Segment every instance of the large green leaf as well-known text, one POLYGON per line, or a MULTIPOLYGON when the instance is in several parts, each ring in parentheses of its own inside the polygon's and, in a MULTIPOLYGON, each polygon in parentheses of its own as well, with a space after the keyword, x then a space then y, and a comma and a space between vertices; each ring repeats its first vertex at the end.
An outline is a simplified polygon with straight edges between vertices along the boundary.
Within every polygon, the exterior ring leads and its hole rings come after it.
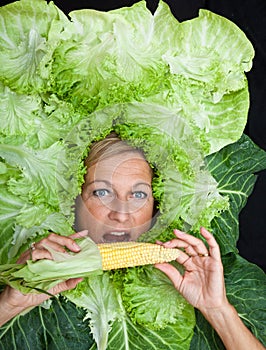
MULTIPOLYGON (((186 317, 192 316, 189 313, 184 319, 180 317, 180 325, 167 325, 164 329, 157 331, 136 325, 128 318, 121 322, 117 321, 113 324, 112 330, 109 337, 108 350, 124 350, 128 349, 141 350, 144 348, 148 350, 182 350, 189 349, 189 347, 192 331, 187 333, 189 329, 186 326, 182 327, 182 321, 188 322, 186 317), (182 337, 185 334, 187 338, 182 337)), ((96 349, 95 347, 91 349, 96 349)))
POLYGON ((83 281, 75 290, 64 293, 66 297, 80 307, 86 309, 91 331, 96 343, 92 348, 102 350, 106 349, 111 350, 143 349, 143 347, 151 350, 156 349, 189 349, 195 323, 194 310, 176 291, 172 284, 165 275, 153 267, 148 266, 137 269, 130 269, 120 270, 111 277, 106 273, 100 276, 89 277, 87 281, 83 281), (162 300, 166 301, 162 307, 162 300))
POLYGON ((249 196, 253 189, 259 171, 266 168, 266 152, 255 145, 249 137, 243 135, 239 141, 226 147, 219 152, 212 155, 207 158, 207 165, 213 176, 218 182, 218 189, 221 194, 228 196, 230 205, 229 210, 223 212, 221 216, 214 218, 212 225, 213 232, 216 236, 221 248, 222 254, 226 254, 229 252, 237 252, 236 245, 239 235, 239 227, 238 216, 241 210, 245 205, 249 196))
MULTIPOLYGON (((73 201, 79 192, 84 172, 83 159, 92 141, 102 138, 114 127, 121 137, 144 149, 148 160, 158 170, 154 193, 161 209, 153 234, 145 236, 146 241, 160 234, 165 238, 175 226, 195 229, 202 224, 211 226, 224 256, 227 289, 230 299, 236 306, 242 318, 259 338, 264 342, 263 333, 265 301, 261 297, 265 279, 259 270, 238 257, 236 249, 238 234, 238 215, 255 183, 255 173, 266 167, 265 154, 244 136, 237 142, 245 127, 249 104, 248 86, 245 73, 251 68, 254 50, 242 31, 230 21, 208 11, 200 11, 198 18, 180 23, 174 18, 166 4, 161 1, 153 16, 146 7, 146 2, 142 1, 130 7, 108 12, 85 10, 73 11, 68 18, 52 2, 48 4, 42 0, 22 0, 0 8, 0 101, 2 108, 0 133, 0 180, 1 184, 0 205, 0 244, 1 263, 14 260, 30 241, 53 231, 63 234, 71 234, 73 221, 73 201), (209 155, 206 162, 204 167, 204 156, 209 155)), ((86 349, 95 348, 87 322, 82 319, 89 315, 96 341, 101 338, 101 321, 105 318, 105 330, 109 329, 108 349, 183 349, 189 347, 195 315, 188 306, 177 321, 159 330, 136 322, 135 316, 140 314, 141 308, 134 312, 125 304, 125 295, 117 296, 118 316, 102 305, 108 305, 111 290, 98 288, 102 285, 95 282, 99 292, 93 301, 92 295, 79 294, 82 283, 74 292, 70 301, 56 299, 48 310, 38 307, 24 316, 20 316, 1 328, 0 345, 4 349, 46 350, 86 349)), ((195 349, 223 349, 221 342, 201 315, 197 312, 197 326, 190 348, 195 349)), ((140 282, 132 291, 132 303, 148 293, 140 282)), ((118 283, 117 289, 120 294, 124 286, 118 283)), ((161 298, 165 298, 164 289, 171 287, 164 285, 161 298)), ((144 312, 145 317, 154 314, 144 312)), ((152 298, 154 305, 158 300, 152 298)))
POLYGON ((36 88, 40 88, 44 85, 45 81, 41 75, 45 75, 45 66, 49 58, 54 46, 60 39, 60 33, 67 18, 59 9, 52 4, 47 5, 46 1, 38 0, 33 1, 29 0, 21 0, 1 7, 0 16, 0 30, 1 34, 0 39, 0 80, 13 89, 20 92, 28 92, 32 89, 36 88), (42 62, 42 73, 39 69, 42 62))
POLYGON ((41 307, 37 307, 25 315, 18 317, 0 329, 0 350, 67 350, 71 349, 76 350, 89 350, 93 341, 90 335, 87 322, 83 320, 85 316, 84 310, 76 307, 76 305, 70 302, 65 302, 61 299, 56 299, 48 309, 41 307))

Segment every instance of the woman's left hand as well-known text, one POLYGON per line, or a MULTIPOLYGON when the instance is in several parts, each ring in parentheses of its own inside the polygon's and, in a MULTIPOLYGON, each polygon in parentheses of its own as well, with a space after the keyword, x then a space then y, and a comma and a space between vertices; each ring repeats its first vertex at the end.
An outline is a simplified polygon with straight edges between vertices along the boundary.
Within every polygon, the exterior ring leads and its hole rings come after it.
POLYGON ((209 311, 227 305, 228 301, 226 296, 223 272, 223 267, 219 247, 213 236, 205 229, 201 227, 201 234, 207 241, 209 248, 208 250, 202 240, 178 230, 173 230, 177 238, 165 243, 159 243, 168 248, 183 248, 184 251, 181 251, 177 261, 184 267, 185 271, 183 275, 173 266, 167 263, 154 265, 167 275, 173 283, 175 287, 191 305, 199 309, 202 313, 207 315, 209 311))

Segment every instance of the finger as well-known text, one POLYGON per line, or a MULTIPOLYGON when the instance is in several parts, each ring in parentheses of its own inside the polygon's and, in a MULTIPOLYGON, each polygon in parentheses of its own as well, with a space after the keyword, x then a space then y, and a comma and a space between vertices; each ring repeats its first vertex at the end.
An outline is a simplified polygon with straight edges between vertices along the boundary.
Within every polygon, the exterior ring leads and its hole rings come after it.
POLYGON ((69 236, 70 237, 73 239, 83 238, 84 237, 88 236, 88 230, 82 230, 84 231, 77 232, 69 236))
POLYGON ((178 237, 176 238, 164 243, 163 245, 168 248, 184 248, 186 252, 189 256, 196 256, 198 255, 203 256, 208 255, 208 251, 203 241, 191 235, 178 230, 174 230, 174 234, 178 237))
POLYGON ((49 289, 49 293, 53 294, 54 295, 58 294, 64 291, 72 289, 76 287, 78 283, 79 283, 84 279, 82 278, 72 278, 58 284, 50 290, 49 289))
POLYGON ((34 261, 42 259, 47 259, 52 260, 52 257, 50 253, 45 249, 41 249, 43 248, 37 249, 37 248, 34 250, 28 250, 23 253, 16 262, 17 264, 21 264, 26 263, 27 260, 32 260, 34 261))
POLYGON ((186 242, 178 239, 173 239, 167 242, 166 242, 160 244, 167 248, 181 248, 185 249, 186 253, 190 256, 196 256, 197 254, 193 247, 186 242))
POLYGON ((48 250, 44 249, 36 249, 32 251, 29 251, 29 255, 27 259, 27 260, 38 261, 36 260, 46 259, 53 260, 52 256, 48 250))
POLYGON ((36 247, 40 248, 41 247, 45 248, 47 245, 58 251, 62 251, 62 253, 65 249, 64 247, 68 248, 70 251, 77 252, 81 250, 81 249, 77 243, 71 237, 67 236, 62 236, 52 233, 49 236, 41 240, 40 242, 36 243, 36 247))
POLYGON ((22 264, 26 262, 26 261, 30 259, 30 251, 28 250, 24 252, 23 252, 16 262, 18 264, 22 264))
MULTIPOLYGON (((163 246, 167 248, 175 248, 179 247, 179 242, 177 239, 173 239, 171 240, 166 242, 162 242, 157 240, 156 243, 163 246)), ((191 256, 186 252, 181 251, 183 250, 179 250, 179 254, 177 258, 176 257, 176 261, 180 264, 184 265, 190 258, 191 256)), ((180 246, 181 248, 181 245, 180 246)))
POLYGON ((197 256, 198 256, 198 254, 196 250, 194 249, 195 248, 189 245, 188 244, 186 248, 185 246, 185 252, 190 256, 194 256, 192 257, 197 256))
POLYGON ((190 251, 196 253, 192 255, 202 255, 204 256, 208 254, 208 250, 203 241, 200 239, 184 232, 176 229, 175 228, 174 233, 178 238, 182 240, 187 244, 188 244, 190 251))
POLYGON ((49 247, 50 248, 55 251, 65 253, 66 251, 66 247, 63 245, 57 242, 52 240, 47 237, 48 238, 46 238, 42 240, 37 243, 35 243, 35 249, 44 250, 46 250, 45 249, 49 251, 49 247))
POLYGON ((203 227, 201 227, 200 230, 201 234, 206 240, 209 246, 209 249, 210 255, 218 260, 222 259, 221 258, 220 249, 218 244, 215 239, 213 235, 203 227))
MULTIPOLYGON (((172 240, 166 242, 162 242, 157 240, 156 243, 166 248, 184 248, 184 245, 180 241, 176 239, 172 239, 172 240)), ((189 259, 191 255, 187 252, 183 252, 182 250, 179 250, 179 254, 176 260, 178 262, 181 264, 183 264, 189 259)))
POLYGON ((154 266, 158 269, 165 273, 172 282, 174 286, 177 290, 180 290, 180 288, 183 278, 179 271, 173 266, 171 264, 165 263, 161 263, 159 264, 155 264, 154 266))
POLYGON ((52 256, 46 248, 48 246, 54 250, 64 253, 66 251, 65 247, 74 252, 80 252, 80 247, 73 239, 77 238, 81 238, 87 236, 89 230, 83 230, 85 231, 78 232, 68 237, 66 236, 62 236, 52 233, 47 237, 34 244, 35 250, 30 249, 21 254, 20 258, 15 262, 19 264, 25 263, 28 260, 32 260, 34 261, 42 259, 48 259, 52 260, 52 256))

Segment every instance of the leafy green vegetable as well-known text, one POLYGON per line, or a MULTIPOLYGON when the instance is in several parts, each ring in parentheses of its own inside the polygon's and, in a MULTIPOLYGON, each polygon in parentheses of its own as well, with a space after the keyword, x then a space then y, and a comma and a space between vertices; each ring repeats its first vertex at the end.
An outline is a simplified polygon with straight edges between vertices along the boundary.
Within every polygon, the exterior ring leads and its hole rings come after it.
POLYGON ((99 276, 90 277, 84 281, 73 291, 64 292, 64 295, 78 306, 87 309, 86 319, 89 318, 91 331, 97 344, 97 349, 105 349, 108 341, 108 349, 114 349, 118 347, 125 349, 133 348, 140 349, 145 346, 149 349, 167 349, 171 348, 176 349, 189 349, 189 347, 195 323, 194 310, 176 291, 170 281, 159 271, 152 267, 147 268, 135 269, 126 269, 115 272, 113 277, 109 272, 99 276), (161 307, 162 300, 167 296, 167 306, 161 307))
MULTIPOLYGON (((158 204, 158 212, 153 228, 139 239, 146 241, 171 238, 173 228, 178 227, 196 235, 199 227, 203 225, 213 231, 220 245, 224 260, 228 295, 243 319, 261 341, 265 343, 262 326, 265 322, 265 301, 262 289, 266 279, 259 269, 239 257, 236 247, 238 236, 238 215, 255 183, 255 173, 266 168, 266 155, 250 139, 242 135, 247 119, 249 104, 248 84, 245 73, 251 69, 254 50, 244 33, 233 23, 209 11, 201 10, 197 18, 180 23, 174 17, 165 3, 161 1, 152 15, 143 0, 130 7, 104 12, 85 9, 71 12, 67 18, 53 3, 42 0, 21 0, 0 8, 0 241, 0 260, 2 272, 10 268, 5 281, 17 274, 20 283, 33 267, 52 264, 48 262, 28 263, 20 275, 17 271, 16 259, 31 241, 40 239, 53 231, 66 236, 73 232, 75 198, 79 195, 85 171, 83 161, 93 141, 103 138, 113 129, 124 139, 133 145, 142 148, 155 173, 153 184, 154 196, 158 204)), ((64 293, 64 299, 55 300, 47 310, 40 306, 23 316, 19 316, 1 328, 0 346, 5 349, 105 349, 191 349, 223 349, 221 342, 201 315, 196 311, 196 328, 193 336, 195 321, 194 310, 174 290, 168 280, 152 267, 117 271, 87 278, 74 290, 64 293), (165 294, 169 303, 164 306, 165 294)), ((79 276, 83 264, 76 263, 79 276)), ((48 277, 46 287, 55 282, 48 277)), ((45 287, 38 281, 35 287, 45 287)), ((59 279, 68 277, 56 275, 59 279)))
POLYGON ((118 291, 111 285, 108 273, 105 273, 101 276, 91 277, 83 282, 73 291, 69 291, 64 293, 68 299, 75 303, 79 307, 81 307, 87 310, 86 318, 90 319, 89 326, 97 345, 97 349, 102 350, 106 349, 108 342, 108 334, 112 327, 114 320, 119 319, 120 321, 124 319, 125 315, 121 302, 121 298, 118 291))
POLYGON ((266 156, 265 152, 253 143, 246 135, 242 135, 241 139, 235 144, 229 145, 220 151, 206 158, 207 165, 209 169, 218 182, 219 193, 229 197, 230 205, 229 209, 223 212, 220 216, 213 219, 212 224, 212 230, 216 236, 218 242, 223 255, 233 252, 237 253, 236 243, 239 237, 239 230, 238 215, 240 211, 245 205, 253 189, 258 173, 266 167, 266 156))
POLYGON ((92 346, 93 340, 88 331, 88 326, 87 321, 84 321, 85 311, 70 302, 65 302, 60 298, 54 300, 50 308, 46 309, 41 306, 35 308, 30 312, 13 320, 11 323, 7 324, 1 328, 1 336, 0 345, 1 349, 10 349, 21 350, 35 349, 66 350, 73 349, 88 350, 92 346))
POLYGON ((81 251, 75 254, 71 253, 61 253, 53 250, 51 247, 47 246, 47 250, 51 253, 53 260, 49 260, 45 259, 36 261, 29 260, 24 264, 9 264, 0 266, 0 282, 10 285, 10 286, 19 290, 23 293, 36 292, 34 288, 47 291, 60 282, 73 277, 83 277, 92 274, 102 274, 102 262, 100 252, 96 244, 89 238, 85 238, 79 242, 79 244, 81 251))
MULTIPOLYGON (((181 320, 185 314, 189 321, 193 326, 194 318, 194 311, 181 295, 177 293, 173 285, 167 277, 159 271, 151 267, 140 268, 132 269, 128 269, 125 274, 120 287, 123 303, 131 319, 135 324, 139 324, 155 330, 158 329, 163 329, 168 324, 178 324, 182 328, 187 322, 185 317, 181 324, 181 320)), ((118 276, 119 284, 121 284, 121 274, 119 271, 118 276)))
POLYGON ((25 0, 15 2, 1 8, 1 21, 0 30, 3 35, 1 35, 0 72, 1 80, 12 89, 21 92, 27 92, 31 93, 31 89, 40 88, 45 84, 45 80, 39 74, 45 75, 45 66, 49 61, 53 47, 57 45, 60 39, 60 33, 67 22, 67 18, 57 7, 52 4, 48 4, 44 1, 38 1, 25 0))

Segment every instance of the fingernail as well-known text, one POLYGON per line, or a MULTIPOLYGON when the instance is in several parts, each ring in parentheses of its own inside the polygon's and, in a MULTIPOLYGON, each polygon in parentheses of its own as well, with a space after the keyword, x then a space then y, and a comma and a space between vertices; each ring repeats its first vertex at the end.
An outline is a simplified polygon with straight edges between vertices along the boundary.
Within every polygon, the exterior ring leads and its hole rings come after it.
POLYGON ((156 240, 156 244, 162 245, 164 243, 162 241, 158 240, 156 240))
POLYGON ((76 250, 81 250, 81 249, 77 243, 73 242, 73 248, 76 250))
POLYGON ((77 233, 80 233, 78 234, 84 235, 88 235, 88 230, 83 230, 77 233))
POLYGON ((185 234, 185 233, 177 229, 174 229, 174 233, 178 235, 179 236, 184 236, 185 234))

